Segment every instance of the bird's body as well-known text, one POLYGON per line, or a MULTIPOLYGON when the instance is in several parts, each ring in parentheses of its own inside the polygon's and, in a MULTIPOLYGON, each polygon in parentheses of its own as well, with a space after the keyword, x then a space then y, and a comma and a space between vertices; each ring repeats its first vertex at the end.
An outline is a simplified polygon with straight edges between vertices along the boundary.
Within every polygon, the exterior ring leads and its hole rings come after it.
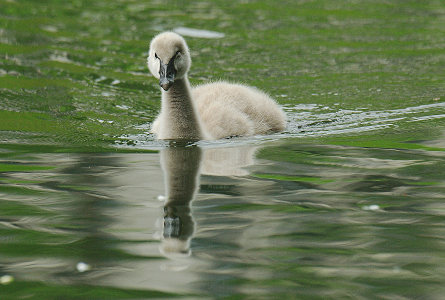
POLYGON ((272 98, 263 92, 255 88, 243 85, 224 82, 209 83, 192 88, 189 83, 187 73, 191 63, 188 48, 183 38, 176 33, 166 32, 158 35, 151 42, 148 60, 148 66, 153 75, 160 79, 160 84, 162 88, 162 99, 161 112, 154 122, 151 131, 156 134, 158 139, 168 139, 211 140, 234 136, 248 136, 283 131, 286 125, 285 114, 272 98))

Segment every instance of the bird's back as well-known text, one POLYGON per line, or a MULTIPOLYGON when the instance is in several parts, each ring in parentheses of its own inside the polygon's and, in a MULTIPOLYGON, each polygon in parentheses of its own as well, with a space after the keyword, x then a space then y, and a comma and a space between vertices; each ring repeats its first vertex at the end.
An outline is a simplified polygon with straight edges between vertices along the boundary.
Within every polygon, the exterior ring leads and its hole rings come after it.
POLYGON ((216 82, 198 86, 192 90, 192 97, 196 103, 198 111, 204 126, 211 135, 216 139, 230 136, 240 136, 260 134, 283 131, 286 125, 285 114, 273 99, 263 92, 255 88, 239 84, 233 84, 225 82, 216 82))

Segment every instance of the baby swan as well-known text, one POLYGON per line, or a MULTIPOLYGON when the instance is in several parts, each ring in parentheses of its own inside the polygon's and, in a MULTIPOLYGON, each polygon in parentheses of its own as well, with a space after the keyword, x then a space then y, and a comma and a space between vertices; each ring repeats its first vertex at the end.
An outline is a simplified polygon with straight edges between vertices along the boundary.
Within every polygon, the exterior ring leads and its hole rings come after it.
POLYGON ((283 111, 272 98, 258 89, 238 84, 232 84, 225 82, 218 82, 206 84, 191 88, 187 76, 191 63, 189 49, 184 39, 178 34, 171 32, 164 32, 154 37, 150 44, 150 48, 147 62, 150 72, 157 78, 162 89, 162 96, 161 111, 152 126, 152 131, 160 139, 212 140, 234 136, 246 136, 283 131, 286 125, 286 119, 283 111))

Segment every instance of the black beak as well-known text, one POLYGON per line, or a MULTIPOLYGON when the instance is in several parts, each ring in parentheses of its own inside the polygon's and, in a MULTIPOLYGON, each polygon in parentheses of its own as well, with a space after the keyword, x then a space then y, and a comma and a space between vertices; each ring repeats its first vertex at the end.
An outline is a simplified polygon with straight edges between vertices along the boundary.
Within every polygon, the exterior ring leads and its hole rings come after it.
POLYGON ((175 67, 174 66, 174 61, 175 57, 173 57, 168 64, 164 64, 161 60, 160 63, 160 72, 159 70, 160 78, 159 84, 166 92, 173 84, 175 79, 176 71, 175 67))

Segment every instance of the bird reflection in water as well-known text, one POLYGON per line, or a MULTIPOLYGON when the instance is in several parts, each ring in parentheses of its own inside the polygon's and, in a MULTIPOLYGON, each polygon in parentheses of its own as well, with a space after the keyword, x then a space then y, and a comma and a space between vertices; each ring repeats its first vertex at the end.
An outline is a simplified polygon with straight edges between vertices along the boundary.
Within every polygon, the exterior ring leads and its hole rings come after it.
POLYGON ((202 151, 197 145, 179 145, 175 143, 171 143, 169 147, 161 150, 161 165, 164 175, 164 179, 166 190, 164 209, 164 224, 163 237, 161 247, 161 253, 165 255, 173 255, 175 254, 190 255, 190 240, 194 230, 194 222, 191 215, 190 203, 194 198, 199 185, 199 179, 202 151))
POLYGON ((257 147, 248 146, 238 147, 222 148, 202 149, 195 144, 171 142, 168 147, 162 149, 160 154, 161 166, 164 174, 165 192, 165 196, 162 240, 160 248, 161 255, 170 256, 188 256, 191 254, 190 245, 191 240, 194 233, 195 225, 191 211, 191 202, 195 197, 199 188, 200 177, 201 173, 214 176, 241 176, 249 174, 244 168, 254 163, 254 157, 257 147))

